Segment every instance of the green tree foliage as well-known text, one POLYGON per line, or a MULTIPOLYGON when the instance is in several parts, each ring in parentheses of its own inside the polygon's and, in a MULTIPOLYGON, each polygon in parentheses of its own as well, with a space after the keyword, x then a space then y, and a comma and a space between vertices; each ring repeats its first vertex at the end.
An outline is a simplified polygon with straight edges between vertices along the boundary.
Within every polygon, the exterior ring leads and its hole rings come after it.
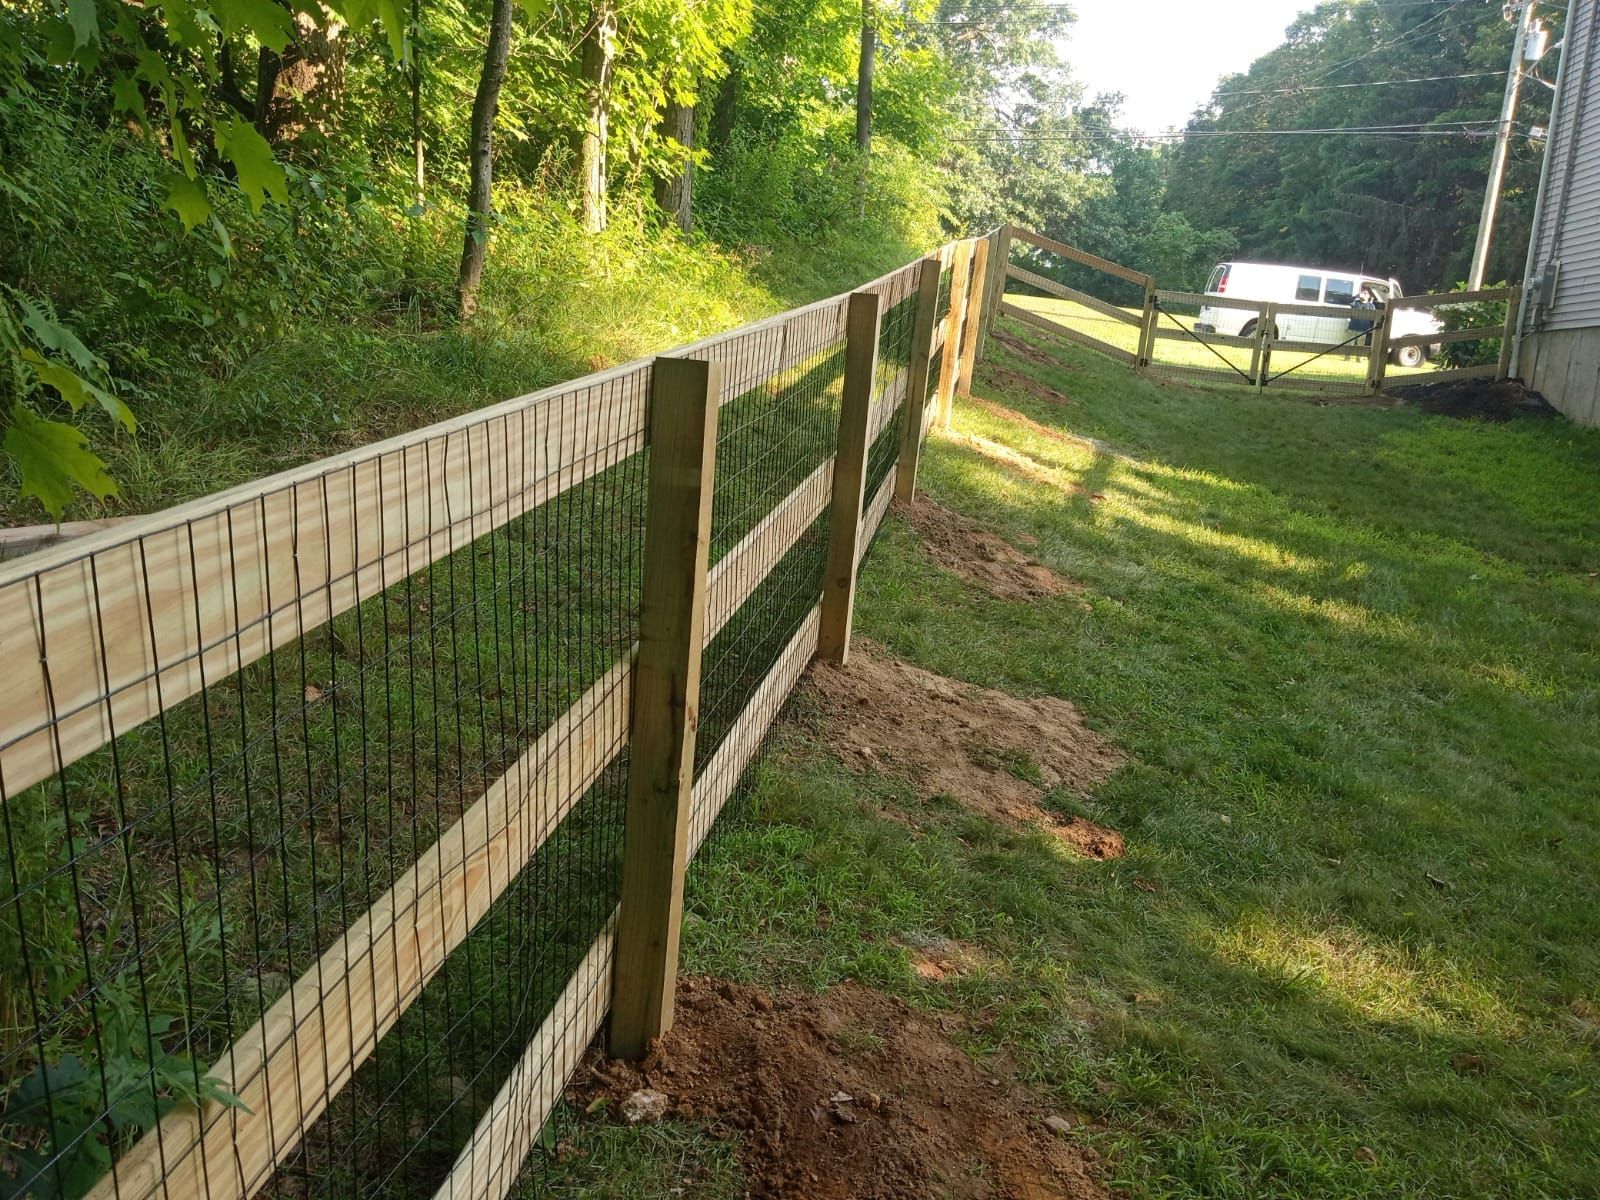
MULTIPOLYGON (((1208 105, 1196 114, 1171 162, 1171 208, 1197 226, 1234 230, 1240 254, 1253 258, 1322 262, 1396 274, 1419 291, 1465 276, 1470 260, 1513 35, 1499 4, 1401 5, 1370 0, 1329 0, 1293 23, 1283 45, 1256 61, 1248 72, 1222 80, 1208 105), (1275 129, 1373 129, 1361 136, 1267 133, 1275 129)), ((1548 88, 1526 86, 1507 177, 1505 200, 1489 266, 1491 276, 1520 277, 1543 146, 1526 131, 1548 120, 1548 88)), ((1538 10, 1544 19, 1558 23, 1562 11, 1554 6, 1538 10)))

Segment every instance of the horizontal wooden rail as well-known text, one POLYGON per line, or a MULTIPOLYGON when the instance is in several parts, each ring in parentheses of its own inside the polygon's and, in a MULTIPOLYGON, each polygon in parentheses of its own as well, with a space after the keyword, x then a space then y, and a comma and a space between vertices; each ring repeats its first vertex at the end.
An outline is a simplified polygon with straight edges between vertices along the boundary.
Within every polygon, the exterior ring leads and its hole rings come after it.
POLYGON ((565 988, 516 1063, 455 1162, 449 1176, 435 1194, 435 1200, 505 1200, 519 1180, 523 1164, 605 1016, 611 995, 616 923, 615 912, 571 975, 565 988))
POLYGON ((1231 297, 1158 289, 1154 294, 1159 303, 1170 305, 1180 305, 1188 307, 1206 307, 1252 311, 1258 314, 1264 311, 1267 302, 1231 297))
POLYGON ((707 581, 706 645, 715 636, 780 561, 824 512, 831 496, 833 461, 832 455, 745 535, 741 541, 710 568, 707 581))
POLYGON ((1056 297, 1067 299, 1122 322, 1137 326, 1143 322, 1139 313, 1131 313, 1115 305, 1046 277, 1012 264, 1006 268, 1007 277, 1020 281, 1056 297))
MULTIPOLYGON (((1371 348, 1365 342, 1363 337, 1353 341, 1341 343, 1283 339, 1269 339, 1269 344, 1274 352, 1304 353, 1331 357, 1350 357, 1369 358, 1371 348)), ((1346 336, 1357 337, 1353 330, 1346 336)))
POLYGON ((1154 284, 1152 277, 1028 230, 1011 225, 1008 229, 1012 239, 1021 241, 1102 272, 1114 275, 1144 287, 1154 284))
POLYGON ((909 381, 909 370, 901 369, 890 381, 873 405, 869 414, 867 438, 869 447, 892 421, 899 406, 905 398, 909 381))
POLYGON ((8 665, 8 686, 0 705, 0 787, 10 796, 355 605, 626 458, 643 447, 648 368, 631 367, 526 397, 121 525, 0 567, 0 660, 8 665))
POLYGON ((891 468, 891 473, 879 486, 877 491, 867 502, 863 510, 861 532, 858 547, 857 558, 858 564, 865 556, 893 498, 893 474, 891 468))
POLYGON ((1040 315, 1018 307, 1003 300, 998 310, 1001 314, 1010 316, 1062 338, 1098 351, 1125 363, 1132 364, 1138 361, 1133 353, 1040 315))
POLYGON ((1158 326, 1154 332, 1155 339, 1183 342, 1194 342, 1198 336, 1208 345, 1226 347, 1254 348, 1260 340, 1255 336, 1246 337, 1205 332, 1192 333, 1186 329, 1162 327, 1158 326))
POLYGON ((1437 332, 1402 336, 1389 338, 1387 345, 1391 349, 1420 345, 1425 346, 1476 341, 1501 338, 1504 333, 1503 327, 1498 324, 1492 326, 1461 330, 1442 330, 1437 332))
POLYGON ((1436 370, 1410 375, 1388 376, 1385 381, 1388 386, 1395 387, 1430 386, 1450 382, 1475 379, 1496 377, 1499 371, 1498 365, 1493 363, 1465 367, 1436 370))
POLYGON ((695 781, 687 851, 692 859, 762 742, 769 727, 817 650, 821 611, 820 603, 804 617, 795 633, 695 781))
POLYGON ((632 655, 620 660, 519 759, 267 1012, 211 1066, 208 1075, 242 1102, 236 1110, 213 1101, 177 1107, 137 1143, 89 1194, 91 1200, 146 1200, 159 1195, 234 1200, 255 1194, 428 983, 622 748, 628 735, 632 655))
POLYGON ((1388 303, 1391 309, 1433 308, 1459 304, 1489 302, 1509 300, 1519 289, 1512 287, 1500 287, 1470 291, 1428 294, 1393 299, 1388 303))

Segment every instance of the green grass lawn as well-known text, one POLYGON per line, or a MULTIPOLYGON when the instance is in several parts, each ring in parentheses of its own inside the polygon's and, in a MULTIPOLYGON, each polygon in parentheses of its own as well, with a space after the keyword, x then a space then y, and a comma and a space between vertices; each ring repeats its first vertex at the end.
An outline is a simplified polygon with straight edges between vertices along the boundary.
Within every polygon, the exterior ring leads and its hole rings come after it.
MULTIPOLYGON (((1600 532, 1600 432, 1532 418, 1497 427, 1426 416, 1410 409, 1160 386, 1088 352, 1049 346, 1062 365, 1052 370, 991 342, 993 361, 1067 395, 1066 405, 1035 398, 1017 375, 980 366, 974 392, 992 405, 958 404, 956 432, 1003 442, 1082 487, 1068 492, 985 456, 970 440, 932 439, 921 479, 935 499, 993 525, 1089 592, 1026 605, 993 600, 933 565, 903 521, 889 520, 862 576, 857 629, 921 666, 1016 694, 1070 698, 1132 761, 1093 796, 1055 798, 1126 834, 1128 856, 1103 863, 1067 857, 1045 838, 996 826, 943 799, 923 803, 898 779, 846 770, 821 742, 802 692, 737 816, 726 821, 692 874, 685 968, 760 982, 822 986, 849 977, 963 1017, 970 1049, 1016 1067, 1052 1103, 1087 1115, 1111 1186, 1138 1197, 1580 1197, 1600 1195, 1600 532), (929 935, 974 943, 986 965, 954 982, 919 981, 904 944, 929 935)), ((642 1182, 632 1195, 738 1195, 723 1143, 579 1123, 561 1127, 574 1148, 550 1195, 600 1197, 624 1169, 642 1182)))

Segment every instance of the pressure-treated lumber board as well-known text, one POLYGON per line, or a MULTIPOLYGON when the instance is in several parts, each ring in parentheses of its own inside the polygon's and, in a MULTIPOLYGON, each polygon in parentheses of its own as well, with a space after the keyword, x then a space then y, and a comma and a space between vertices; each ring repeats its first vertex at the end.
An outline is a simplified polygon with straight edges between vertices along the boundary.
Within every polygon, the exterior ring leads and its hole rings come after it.
POLYGON ((1392 299, 1388 305, 1392 309, 1432 308, 1456 304, 1509 300, 1518 289, 1513 287, 1502 287, 1458 292, 1429 294, 1392 299))
POLYGON ((977 238, 974 243, 971 279, 966 300, 966 315, 961 346, 958 353, 956 392, 964 396, 970 395, 971 378, 977 360, 980 335, 982 327, 983 300, 988 284, 988 270, 990 243, 987 238, 977 238))
POLYGON ((1067 299, 1101 313, 1118 321, 1132 325, 1140 325, 1142 321, 1141 315, 1130 313, 1113 304, 1013 264, 1007 266, 1006 275, 1060 298, 1067 299))
POLYGON ((1150 276, 1025 229, 1013 226, 1011 230, 1012 237, 1105 273, 1111 274, 1143 286, 1153 282, 1150 276))
POLYGON ((858 543, 864 494, 867 456, 870 445, 868 430, 872 392, 877 373, 881 302, 877 294, 862 292, 851 296, 848 318, 846 366, 832 484, 829 536, 824 573, 819 653, 840 664, 847 660, 853 615, 858 543))
POLYGON ((113 517, 64 523, 13 527, 0 530, 0 560, 15 559, 48 547, 126 524, 132 517, 113 517))
POLYGON ((857 565, 863 559, 872 542, 893 497, 894 490, 892 478, 886 477, 871 500, 867 502, 863 513, 861 534, 857 550, 857 565))
POLYGON ((908 393, 909 372, 901 369, 888 383, 881 394, 873 403, 869 413, 867 431, 868 446, 872 445, 893 419, 898 407, 908 393))
POLYGON ((709 643, 787 553, 824 512, 831 496, 833 463, 831 456, 746 534, 742 540, 709 570, 705 644, 709 643))
POLYGON ((433 1200, 505 1200, 517 1182, 524 1162, 566 1085, 604 1019, 612 986, 616 917, 614 913, 574 971, 551 1010, 511 1070, 433 1200))
POLYGON ((1154 295, 1159 305, 1180 305, 1194 307, 1210 307, 1252 311, 1260 313, 1265 302, 1240 298, 1162 289, 1154 289, 1154 295))
POLYGON ((760 746, 767 731, 794 686, 817 651, 821 604, 812 608, 700 774, 694 789, 694 808, 690 832, 689 854, 694 857, 739 779, 760 746))
POLYGON ((1390 349, 1419 345, 1423 346, 1502 338, 1503 326, 1497 323, 1496 325, 1462 330, 1442 330, 1437 332, 1402 336, 1389 339, 1388 344, 1390 349))
POLYGON ((1425 386, 1455 381, 1484 378, 1494 378, 1498 373, 1498 366, 1494 362, 1461 368, 1445 369, 1403 376, 1390 376, 1387 381, 1390 388, 1425 386))
POLYGON ((140 1140, 90 1192, 90 1200, 143 1200, 157 1196, 235 1200, 255 1194, 424 987, 625 744, 631 687, 631 656, 619 661, 388 890, 207 1072, 246 1106, 235 1110, 208 1100, 199 1109, 181 1104, 140 1140))
POLYGON ((1057 336, 1092 349, 1128 364, 1134 364, 1137 360, 1134 354, 1052 320, 1002 301, 1000 312, 1057 336))
POLYGON ((9 796, 336 615, 642 449, 648 368, 630 367, 510 402, 95 533, 0 567, 0 661, 7 663, 8 685, 0 699, 0 785, 9 796))
POLYGON ((923 416, 926 408, 934 347, 933 340, 938 317, 937 302, 941 271, 937 256, 927 256, 919 264, 917 308, 910 349, 906 407, 907 417, 902 427, 902 436, 895 476, 895 495, 908 502, 914 494, 919 465, 924 425, 923 416))
POLYGON ((721 369, 716 363, 666 358, 656 360, 650 411, 651 462, 640 606, 640 647, 634 674, 627 803, 610 1039, 613 1056, 636 1058, 672 1026, 700 689, 721 369))
POLYGON ((947 428, 950 422, 959 366, 962 327, 967 307, 966 303, 973 249, 970 240, 957 243, 952 255, 952 277, 948 312, 945 320, 940 373, 937 387, 936 408, 942 426, 947 428))
POLYGON ((1002 225, 991 232, 988 236, 992 243, 989 261, 991 266, 983 295, 983 301, 980 317, 981 324, 977 355, 980 361, 986 358, 989 331, 992 327, 999 298, 1003 294, 1009 257, 1010 237, 1009 227, 1002 225))
POLYGON ((1365 343, 1364 338, 1359 338, 1352 332, 1349 336, 1357 339, 1341 344, 1310 341, 1278 339, 1270 339, 1272 350, 1294 353, 1306 353, 1331 358, 1357 358, 1366 359, 1369 355, 1369 348, 1365 343))
POLYGON ((1225 335, 1206 332, 1191 333, 1183 329, 1158 326, 1154 332, 1154 340, 1169 340, 1183 342, 1194 342, 1198 339, 1214 346, 1250 348, 1258 344, 1259 339, 1254 335, 1248 337, 1232 335, 1225 335))

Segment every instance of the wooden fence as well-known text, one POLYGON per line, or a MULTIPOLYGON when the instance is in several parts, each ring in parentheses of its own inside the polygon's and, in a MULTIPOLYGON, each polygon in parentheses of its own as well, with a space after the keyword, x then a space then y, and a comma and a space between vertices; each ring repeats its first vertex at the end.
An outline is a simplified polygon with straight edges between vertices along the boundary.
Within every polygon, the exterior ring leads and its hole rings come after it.
POLYGON ((239 1199, 292 1175, 296 1194, 503 1197, 509 1193, 572 1071, 609 1014, 611 1049, 634 1056, 671 1024, 685 872, 808 661, 848 655, 856 573, 892 498, 912 496, 923 435, 971 382, 993 236, 955 242, 864 287, 661 356, 628 364, 57 545, 0 566, 0 639, 10 683, 0 704, 0 804, 7 819, 0 947, 19 967, 0 988, 0 1121, 25 1153, 6 1164, 14 1194, 239 1199), (111 1022, 131 1006, 133 1038, 111 1022))
POLYGON ((1186 382, 1222 382, 1256 389, 1281 388, 1372 395, 1389 386, 1507 377, 1520 288, 1505 288, 1404 297, 1369 313, 1319 304, 1274 303, 1162 289, 1152 277, 1024 229, 1008 227, 997 234, 997 260, 1006 266, 992 277, 986 311, 1003 314, 1067 342, 1093 349, 1143 374, 1186 382), (1505 303, 1504 323, 1400 336, 1393 332, 1394 314, 1404 311, 1434 313, 1455 305, 1505 303), (1399 367, 1395 360, 1408 348, 1419 347, 1427 358, 1450 344, 1498 341, 1500 354, 1495 362, 1440 368, 1399 367), (1140 302, 1119 304, 1010 260, 1012 246, 1021 246, 1035 266, 1076 270, 1102 282, 1101 291, 1131 291, 1140 302), (1286 337, 1285 322, 1296 317, 1328 318, 1337 317, 1338 335, 1314 340, 1286 337), (1220 334, 1215 327, 1217 313, 1240 313, 1247 313, 1237 335, 1220 334), (1008 279, 1049 300, 1045 306, 1004 290, 1008 279), (1373 318, 1371 331, 1348 331, 1351 316, 1373 318))

